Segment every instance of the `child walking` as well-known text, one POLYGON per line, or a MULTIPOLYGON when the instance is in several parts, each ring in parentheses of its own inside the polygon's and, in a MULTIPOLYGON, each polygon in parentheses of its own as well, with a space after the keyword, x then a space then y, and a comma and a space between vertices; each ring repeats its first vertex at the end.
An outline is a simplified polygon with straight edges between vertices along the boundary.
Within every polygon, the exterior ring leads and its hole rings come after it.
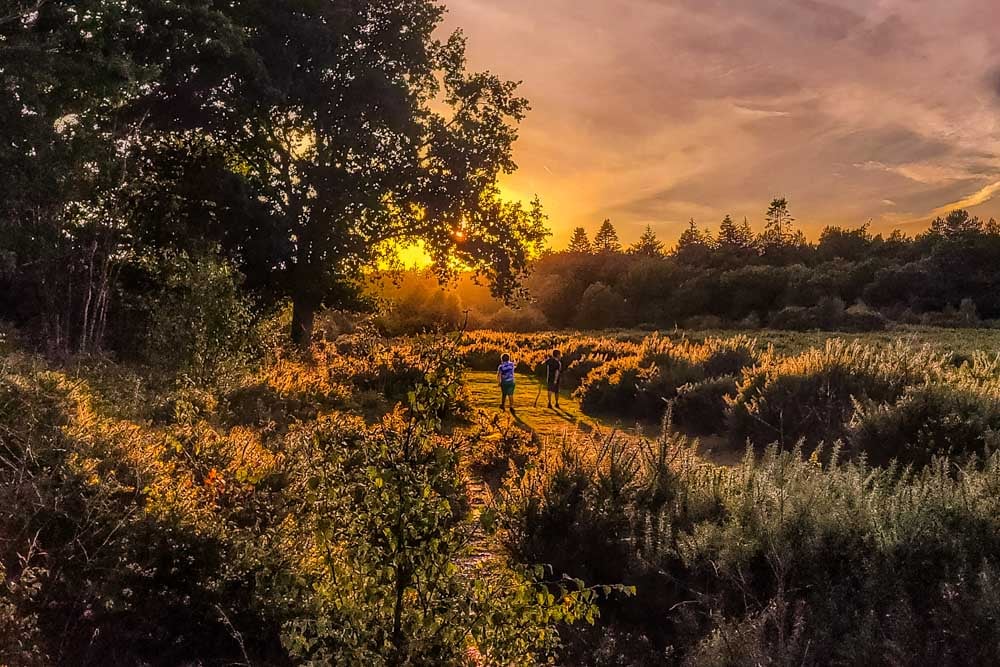
POLYGON ((505 353, 501 357, 501 363, 498 368, 497 378, 501 393, 501 398, 500 409, 503 410, 508 398, 511 412, 514 408, 513 400, 515 389, 515 381, 514 376, 516 365, 512 362, 509 354, 505 353))

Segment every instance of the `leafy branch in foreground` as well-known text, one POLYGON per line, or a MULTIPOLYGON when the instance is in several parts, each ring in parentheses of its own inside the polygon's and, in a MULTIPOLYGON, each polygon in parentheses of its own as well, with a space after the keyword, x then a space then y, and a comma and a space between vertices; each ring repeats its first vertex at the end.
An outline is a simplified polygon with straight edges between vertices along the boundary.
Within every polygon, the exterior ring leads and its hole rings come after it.
POLYGON ((399 408, 372 429, 348 432, 334 424, 321 425, 311 435, 316 460, 312 475, 302 481, 302 521, 312 525, 315 557, 306 582, 300 582, 299 591, 310 591, 306 615, 288 621, 282 638, 291 655, 307 664, 498 664, 533 665, 550 660, 559 645, 558 624, 595 620, 597 591, 574 579, 545 581, 544 568, 514 566, 492 557, 475 557, 475 530, 454 443, 440 435, 442 420, 460 388, 461 360, 451 349, 428 352, 424 381, 409 396, 409 408, 399 408))

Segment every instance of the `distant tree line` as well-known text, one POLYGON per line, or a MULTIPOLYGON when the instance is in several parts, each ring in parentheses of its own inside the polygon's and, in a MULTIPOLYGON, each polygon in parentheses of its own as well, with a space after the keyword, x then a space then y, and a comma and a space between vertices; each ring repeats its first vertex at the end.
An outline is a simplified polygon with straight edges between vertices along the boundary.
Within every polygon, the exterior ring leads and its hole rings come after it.
POLYGON ((685 325, 703 327, 730 325, 800 329, 878 329, 888 320, 945 325, 966 325, 1000 317, 1000 227, 995 220, 984 221, 960 209, 934 221, 928 230, 911 237, 897 230, 887 236, 872 233, 867 224, 857 228, 825 227, 817 242, 809 242, 795 224, 787 199, 774 199, 767 211, 765 228, 756 234, 746 219, 739 223, 727 215, 714 233, 692 221, 669 251, 648 226, 636 243, 624 249, 611 222, 605 220, 590 242, 585 229, 577 227, 566 250, 546 253, 537 263, 529 285, 537 318, 553 328, 589 328, 685 325))

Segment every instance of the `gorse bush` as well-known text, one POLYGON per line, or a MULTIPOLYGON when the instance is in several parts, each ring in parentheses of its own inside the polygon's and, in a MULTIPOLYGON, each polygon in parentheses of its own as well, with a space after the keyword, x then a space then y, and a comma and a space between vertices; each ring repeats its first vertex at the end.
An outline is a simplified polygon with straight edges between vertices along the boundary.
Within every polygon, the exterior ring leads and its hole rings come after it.
POLYGON ((848 426, 847 442, 853 452, 866 454, 873 463, 885 464, 893 459, 918 465, 925 465, 935 456, 949 456, 959 459, 974 455, 988 455, 995 451, 1000 443, 1000 388, 995 381, 987 385, 968 380, 953 380, 947 383, 933 383, 908 387, 898 399, 891 403, 864 402, 858 405, 848 426))
POLYGON ((635 355, 639 347, 629 334, 619 336, 601 336, 554 334, 515 334, 484 330, 464 335, 461 350, 467 366, 473 370, 494 371, 499 363, 500 356, 504 353, 510 353, 515 362, 519 362, 521 372, 534 373, 552 349, 561 350, 564 372, 576 362, 587 358, 609 360, 635 355))
POLYGON ((582 440, 568 442, 541 465, 507 481, 507 544, 513 553, 551 562, 557 571, 594 577, 611 577, 637 588, 636 599, 605 602, 602 626, 581 640, 593 656, 607 655, 607 664, 618 664, 605 648, 619 645, 623 636, 648 650, 629 664, 751 665, 756 664, 991 664, 1000 658, 994 633, 1000 628, 998 497, 1000 461, 996 456, 959 468, 944 459, 935 459, 919 473, 836 462, 825 466, 794 451, 780 452, 774 448, 729 470, 699 463, 679 436, 664 435, 657 443, 618 446, 613 455, 582 440))
POLYGON ((659 420, 670 401, 676 398, 681 387, 724 376, 732 376, 757 363, 759 357, 756 341, 742 336, 726 339, 710 338, 698 343, 683 339, 677 341, 654 334, 645 338, 639 345, 635 356, 620 357, 594 368, 584 378, 574 395, 579 398, 585 410, 609 413, 652 420, 659 420))
POLYGON ((743 374, 736 396, 731 401, 730 437, 741 446, 746 440, 762 445, 775 442, 788 448, 803 439, 812 444, 834 441, 844 436, 856 401, 893 402, 910 386, 942 377, 946 370, 946 358, 926 350, 915 350, 902 344, 881 348, 834 340, 821 349, 813 349, 793 357, 766 355, 757 366, 743 374))
POLYGON ((726 375, 688 384, 678 388, 676 397, 672 400, 673 418, 677 424, 696 433, 703 434, 714 434, 724 432, 726 424, 728 405, 728 400, 735 396, 737 389, 737 377, 726 375))
POLYGON ((583 410, 590 413, 609 414, 624 416, 633 416, 644 413, 638 402, 640 391, 640 384, 644 384, 651 373, 651 369, 640 367, 638 357, 625 357, 618 359, 614 359, 595 368, 585 377, 573 396, 579 399, 583 410))

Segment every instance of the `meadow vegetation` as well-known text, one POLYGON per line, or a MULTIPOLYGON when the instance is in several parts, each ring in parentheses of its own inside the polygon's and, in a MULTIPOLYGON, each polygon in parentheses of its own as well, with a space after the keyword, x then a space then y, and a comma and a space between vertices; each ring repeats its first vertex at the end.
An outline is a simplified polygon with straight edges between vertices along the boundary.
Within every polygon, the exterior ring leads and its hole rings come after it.
POLYGON ((56 365, 9 343, 0 375, 0 535, 0 655, 10 664, 347 664, 526 664, 971 664, 997 659, 1000 465, 994 435, 1000 427, 1000 363, 985 351, 956 358, 915 341, 831 341, 784 352, 745 335, 475 333, 390 340, 364 326, 302 352, 274 346, 255 362, 232 362, 208 381, 93 357, 56 365), (564 349, 581 405, 660 431, 656 438, 595 430, 542 440, 512 421, 473 404, 462 384, 468 369, 494 369, 499 350, 510 350, 529 374, 553 345, 564 349), (718 466, 701 457, 698 442, 685 432, 720 436, 747 453, 738 465, 718 466))
POLYGON ((454 423, 468 423, 458 358, 448 345, 391 345, 374 336, 359 334, 337 341, 342 351, 317 349, 308 355, 280 354, 218 385, 180 386, 167 396, 137 369, 81 360, 73 367, 54 367, 31 355, 7 355, 0 371, 0 574, 0 654, 6 664, 349 664, 537 664, 559 647, 558 625, 595 617, 595 590, 527 563, 477 554, 478 525, 467 486, 474 452, 495 432, 488 426, 453 431, 454 423), (119 384, 125 376, 139 395, 125 417, 105 408, 109 399, 99 387, 119 384))

